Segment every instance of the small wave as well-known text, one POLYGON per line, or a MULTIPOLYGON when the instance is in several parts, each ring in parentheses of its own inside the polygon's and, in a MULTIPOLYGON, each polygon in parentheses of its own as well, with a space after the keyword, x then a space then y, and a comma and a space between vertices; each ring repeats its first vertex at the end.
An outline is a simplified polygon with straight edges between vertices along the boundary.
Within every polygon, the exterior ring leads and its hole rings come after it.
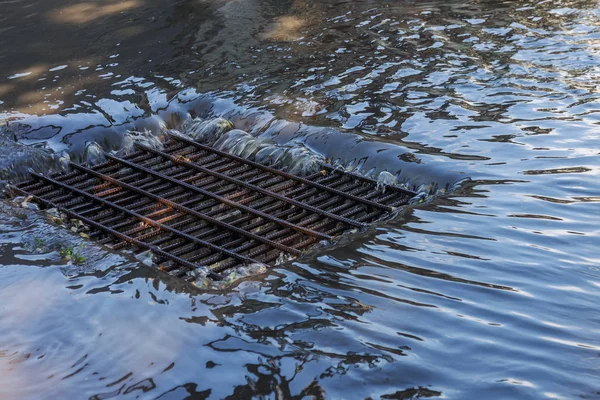
MULTIPOLYGON (((279 144, 270 138, 253 136, 247 132, 239 129, 233 129, 220 136, 213 146, 218 149, 240 157, 252 160, 268 166, 280 168, 290 173, 303 176, 315 173, 322 169, 324 164, 328 164, 338 169, 359 174, 377 181, 377 187, 385 190, 385 186, 394 186, 409 190, 409 185, 400 182, 397 176, 387 171, 374 168, 369 171, 361 171, 361 163, 350 162, 344 163, 339 158, 333 163, 329 163, 323 155, 312 150, 301 141, 293 141, 288 144, 279 144)), ((430 193, 430 188, 425 185, 419 188, 423 192, 430 193)))
POLYGON ((199 268, 188 273, 189 277, 193 278, 192 284, 201 289, 210 289, 215 290, 224 289, 239 281, 240 279, 265 273, 268 269, 266 265, 261 263, 254 263, 227 270, 224 276, 224 279, 219 281, 214 281, 207 278, 208 269, 204 268, 199 268))
POLYGON ((397 185, 397 180, 396 176, 395 176, 390 173, 386 171, 382 171, 379 175, 377 179, 377 189, 382 189, 385 193, 385 188, 388 186, 393 186, 397 185))
POLYGON ((227 119, 218 117, 218 118, 207 119, 195 118, 194 119, 185 121, 182 127, 182 133, 193 138, 195 140, 201 143, 206 143, 211 144, 218 140, 223 134, 233 129, 233 124, 227 119))
MULTIPOLYGON (((279 144, 271 139, 263 137, 255 137, 240 129, 234 129, 222 135, 214 144, 214 148, 270 166, 280 168, 293 174, 304 176, 317 172, 322 169, 324 164, 330 165, 337 169, 358 174, 377 181, 377 187, 385 190, 385 186, 394 186, 407 190, 411 189, 410 183, 400 182, 397 176, 385 170, 374 168, 368 171, 361 171, 362 163, 353 161, 345 163, 339 158, 331 164, 323 155, 312 150, 301 141, 294 141, 289 144, 279 144)), ((422 185, 417 188, 422 193, 433 194, 431 187, 426 185, 422 185)))
POLYGON ((30 171, 33 170, 37 172, 48 174, 65 171, 68 166, 68 155, 62 154, 53 154, 41 149, 38 149, 33 151, 20 149, 18 146, 12 149, 17 150, 6 156, 0 156, 5 159, 0 163, 0 181, 3 185, 9 182, 14 183, 22 182, 30 178, 30 171))
POLYGON ((116 151, 117 154, 122 155, 126 155, 131 153, 135 151, 136 144, 140 144, 150 148, 158 150, 162 150, 164 146, 163 142, 164 138, 162 135, 158 136, 148 130, 142 131, 128 131, 123 137, 121 148, 116 151))
POLYGON ((323 156, 308 149, 303 143, 297 142, 287 145, 280 145, 266 138, 255 137, 244 131, 238 129, 234 129, 221 137, 214 145, 217 149, 245 158, 253 160, 262 164, 281 168, 293 174, 302 175, 313 173, 318 171, 325 160, 323 156))

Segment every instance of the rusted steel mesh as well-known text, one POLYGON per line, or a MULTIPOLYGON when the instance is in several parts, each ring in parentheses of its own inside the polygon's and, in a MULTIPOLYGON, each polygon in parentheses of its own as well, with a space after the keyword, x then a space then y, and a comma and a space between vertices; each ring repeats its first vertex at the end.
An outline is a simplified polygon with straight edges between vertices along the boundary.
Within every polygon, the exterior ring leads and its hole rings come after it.
POLYGON ((222 152, 180 136, 170 135, 164 149, 158 150, 138 145, 136 152, 122 157, 106 154, 107 162, 91 167, 71 163, 71 173, 48 176, 32 172, 32 180, 16 185, 15 191, 30 196, 44 207, 56 207, 71 218, 80 220, 92 229, 90 237, 115 249, 131 248, 136 251, 150 250, 155 255, 155 264, 171 275, 186 279, 196 268, 207 267, 211 278, 220 280, 222 271, 244 264, 259 263, 271 265, 283 254, 295 256, 319 241, 326 240, 354 228, 360 228, 407 202, 415 193, 394 187, 379 188, 375 181, 323 165, 321 171, 305 177, 297 176, 222 152))

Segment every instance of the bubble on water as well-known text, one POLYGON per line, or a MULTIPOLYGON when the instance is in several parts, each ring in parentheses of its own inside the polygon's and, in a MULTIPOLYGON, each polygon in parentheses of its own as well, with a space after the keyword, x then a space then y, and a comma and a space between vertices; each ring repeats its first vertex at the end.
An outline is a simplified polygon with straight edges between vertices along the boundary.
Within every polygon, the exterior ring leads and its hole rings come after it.
POLYGON ((206 120, 198 118, 185 122, 183 126, 183 133, 188 136, 201 143, 211 144, 215 142, 224 134, 232 130, 234 125, 228 120, 220 117, 206 120))

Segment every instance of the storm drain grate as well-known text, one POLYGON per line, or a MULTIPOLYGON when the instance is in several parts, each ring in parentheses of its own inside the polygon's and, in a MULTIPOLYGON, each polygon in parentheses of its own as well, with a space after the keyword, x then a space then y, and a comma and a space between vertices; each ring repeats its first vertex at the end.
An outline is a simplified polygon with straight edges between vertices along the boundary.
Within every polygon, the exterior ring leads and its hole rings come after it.
POLYGON ((375 181, 323 165, 322 170, 309 176, 300 177, 229 154, 180 136, 170 134, 164 149, 158 150, 138 145, 135 152, 123 157, 106 154, 107 162, 93 167, 71 163, 72 173, 47 176, 32 172, 32 180, 15 186, 15 191, 31 196, 43 206, 57 208, 72 218, 80 220, 92 229, 91 237, 116 249, 150 250, 163 271, 184 279, 194 270, 202 266, 210 269, 209 277, 221 280, 220 273, 230 268, 249 263, 273 264, 283 252, 295 256, 320 240, 331 240, 334 236, 354 228, 360 228, 407 202, 415 193, 394 187, 378 188, 375 181))

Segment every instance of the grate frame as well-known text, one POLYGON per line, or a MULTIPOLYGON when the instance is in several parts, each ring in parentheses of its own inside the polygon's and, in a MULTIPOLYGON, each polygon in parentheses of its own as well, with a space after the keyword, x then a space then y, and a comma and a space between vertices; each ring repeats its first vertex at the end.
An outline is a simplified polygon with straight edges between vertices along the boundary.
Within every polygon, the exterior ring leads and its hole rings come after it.
POLYGON ((41 206, 58 209, 73 219, 77 219, 92 228, 89 237, 116 250, 130 248, 135 251, 152 251, 162 272, 186 280, 194 279, 190 272, 206 266, 210 278, 221 281, 223 272, 243 264, 258 263, 273 265, 282 254, 297 256, 321 240, 330 241, 336 236, 356 228, 361 229, 407 203, 416 193, 396 187, 379 187, 374 180, 321 164, 321 171, 307 176, 299 176, 224 152, 176 134, 168 133, 164 147, 159 150, 136 144, 135 152, 121 157, 105 152, 106 162, 92 167, 70 162, 71 172, 46 175, 31 171, 31 180, 12 186, 15 193, 30 196, 41 206))

